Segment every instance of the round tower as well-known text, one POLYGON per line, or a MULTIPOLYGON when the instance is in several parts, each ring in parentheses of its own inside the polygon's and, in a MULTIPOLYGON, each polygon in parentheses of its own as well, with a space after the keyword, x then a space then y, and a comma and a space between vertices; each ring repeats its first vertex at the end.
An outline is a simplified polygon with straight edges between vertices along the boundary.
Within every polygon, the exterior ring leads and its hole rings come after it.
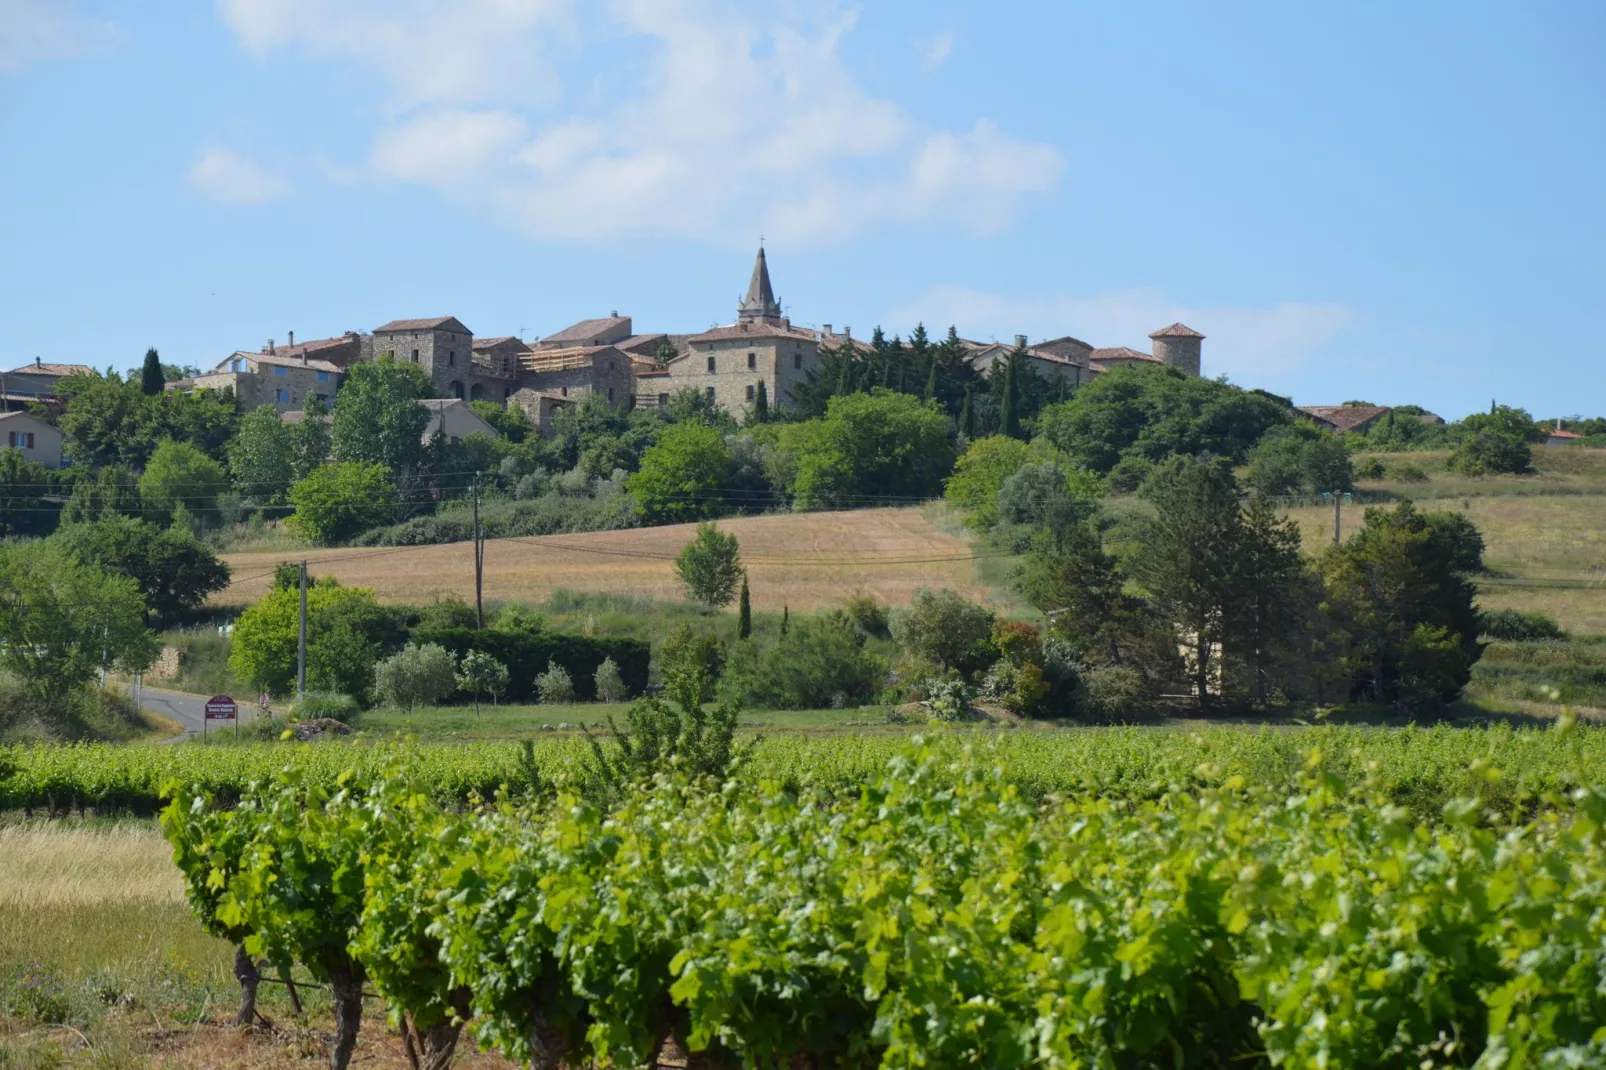
POLYGON ((1201 375, 1201 343, 1205 336, 1178 322, 1150 334, 1152 355, 1161 361, 1178 369, 1188 376, 1197 377, 1201 375))

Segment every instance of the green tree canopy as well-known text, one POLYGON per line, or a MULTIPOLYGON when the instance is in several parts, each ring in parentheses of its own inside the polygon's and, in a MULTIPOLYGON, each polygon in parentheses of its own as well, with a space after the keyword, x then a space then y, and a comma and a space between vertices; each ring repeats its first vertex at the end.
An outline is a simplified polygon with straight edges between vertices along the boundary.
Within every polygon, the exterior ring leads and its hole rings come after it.
POLYGON ((0 449, 0 536, 23 536, 48 534, 56 525, 61 507, 56 499, 60 490, 61 476, 35 461, 26 458, 18 448, 0 449))
POLYGON ((1338 436, 1318 430, 1311 422, 1302 421, 1274 428, 1267 432, 1248 454, 1248 470, 1244 481, 1262 496, 1274 497, 1297 494, 1314 494, 1353 490, 1354 473, 1348 449, 1338 436))
POLYGON ((82 562, 56 546, 35 542, 0 547, 0 603, 6 607, 0 618, 0 667, 15 675, 26 691, 43 703, 48 712, 59 714, 68 693, 86 684, 104 666, 142 672, 155 658, 159 645, 145 625, 146 606, 134 581, 82 562))
POLYGON ((944 670, 952 668, 964 669, 975 658, 978 646, 989 640, 995 618, 990 610, 968 601, 950 589, 933 590, 923 587, 916 590, 909 606, 895 609, 889 618, 893 637, 900 645, 916 656, 926 658, 944 670))
POLYGON ((57 424, 66 438, 66 453, 76 463, 95 466, 119 464, 139 470, 164 439, 191 445, 215 460, 223 460, 226 446, 233 435, 238 419, 233 390, 162 391, 156 395, 145 395, 137 383, 126 382, 116 375, 83 374, 67 377, 56 387, 66 406, 57 424))
POLYGON ((218 496, 229 488, 223 466, 193 445, 168 440, 161 443, 152 454, 139 481, 140 494, 148 517, 166 520, 182 514, 188 514, 203 523, 216 522, 218 496))
POLYGON ((415 645, 409 642, 403 649, 380 662, 375 671, 377 693, 382 701, 410 712, 420 705, 432 705, 443 699, 457 687, 456 665, 450 652, 435 644, 415 645))
POLYGON ((435 391, 427 375, 417 366, 386 356, 376 361, 356 363, 349 370, 346 379, 335 398, 332 441, 334 454, 340 461, 382 465, 397 486, 405 486, 425 457, 424 435, 431 419, 428 410, 416 402, 432 397, 435 391))
POLYGON ((319 397, 308 397, 304 407, 302 420, 291 427, 292 465, 292 475, 295 480, 303 479, 328 461, 332 450, 332 432, 328 407, 319 397))
POLYGON ((983 530, 992 527, 997 521, 996 497, 1003 482, 1028 461, 1030 451, 1027 444, 1011 437, 997 435, 973 440, 958 459, 951 476, 946 479, 944 497, 952 505, 967 512, 966 522, 983 530))
POLYGON ((783 426, 777 445, 790 472, 789 489, 798 508, 857 508, 883 499, 914 500, 938 495, 955 459, 948 418, 936 403, 878 388, 868 394, 853 394, 830 398, 825 418, 783 426))
POLYGON ((264 504, 282 504, 296 473, 295 429, 281 421, 278 411, 271 405, 265 404, 244 416, 228 450, 229 466, 236 492, 246 499, 264 504))
POLYGON ((718 429, 698 422, 686 421, 667 427, 659 434, 657 443, 643 454, 640 469, 629 478, 627 486, 641 515, 655 522, 678 521, 718 516, 723 510, 724 500, 720 488, 731 457, 723 436, 718 429))
MULTIPOLYGON (((395 617, 377 603, 372 589, 344 587, 327 578, 308 585, 308 649, 307 672, 309 690, 348 694, 366 702, 372 687, 375 659, 396 636, 395 617)), ((275 589, 240 615, 233 629, 230 669, 237 677, 277 696, 292 694, 296 681, 299 616, 299 590, 293 586, 275 589)))
POLYGON ((535 432, 535 426, 524 410, 516 405, 506 405, 484 400, 476 400, 469 403, 472 410, 489 424, 510 443, 519 443, 528 440, 535 432))
POLYGON ((1209 453, 1242 463, 1249 451, 1269 429, 1291 421, 1287 402, 1259 392, 1244 390, 1222 381, 1189 377, 1166 365, 1138 365, 1109 371, 1082 387, 1067 401, 1048 406, 1038 418, 1037 429, 1050 443, 1084 466, 1101 473, 1110 472, 1125 456, 1134 455, 1155 463, 1170 456, 1209 453))
POLYGON ((675 570, 691 599, 714 607, 726 605, 733 599, 744 574, 740 562, 738 541, 735 535, 720 532, 713 523, 698 524, 696 535, 675 559, 675 570))
POLYGON ((139 519, 113 514, 99 521, 64 525, 49 541, 82 563, 134 580, 150 611, 163 619, 171 619, 183 611, 200 607, 211 593, 228 587, 231 570, 185 526, 175 525, 163 528, 139 519))
POLYGON ((378 463, 343 462, 318 468, 292 487, 289 498, 296 511, 289 524, 300 534, 323 544, 344 542, 373 527, 393 522, 395 518, 393 502, 395 490, 387 470, 378 463))

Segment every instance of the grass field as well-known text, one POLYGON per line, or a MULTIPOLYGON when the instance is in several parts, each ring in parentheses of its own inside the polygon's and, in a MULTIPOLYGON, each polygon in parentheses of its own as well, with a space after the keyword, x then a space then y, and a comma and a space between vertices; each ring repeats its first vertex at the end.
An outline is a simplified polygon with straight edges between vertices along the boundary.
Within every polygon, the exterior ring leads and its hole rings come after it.
MULTIPOLYGON (((721 528, 738 536, 750 578, 754 608, 776 611, 836 607, 857 590, 868 592, 891 604, 906 603, 918 586, 947 586, 980 597, 973 571, 973 549, 962 537, 940 530, 927 509, 908 508, 734 518, 720 522, 721 528)), ((538 602, 556 590, 623 591, 650 598, 680 600, 682 593, 672 561, 694 534, 694 525, 673 526, 573 535, 493 540, 486 545, 484 590, 486 599, 538 602)), ((398 548, 308 551, 313 573, 336 576, 343 584, 375 587, 382 602, 427 603, 446 596, 474 600, 472 544, 461 543, 398 548)), ((238 605, 253 601, 269 588, 273 567, 287 558, 280 552, 227 555, 237 580, 214 600, 238 605)))

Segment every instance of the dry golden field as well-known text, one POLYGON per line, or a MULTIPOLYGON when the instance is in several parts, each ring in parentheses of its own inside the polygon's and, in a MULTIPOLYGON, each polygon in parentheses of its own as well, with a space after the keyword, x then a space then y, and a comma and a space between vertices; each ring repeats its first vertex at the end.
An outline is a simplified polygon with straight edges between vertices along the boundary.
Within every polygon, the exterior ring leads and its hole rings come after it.
MULTIPOLYGON (((1485 561, 1492 575, 1480 581, 1479 603, 1486 607, 1542 612, 1555 618, 1566 630, 1589 634, 1606 634, 1606 496, 1564 494, 1551 496, 1525 494, 1458 498, 1423 498, 1418 507, 1424 510, 1450 510, 1466 514, 1483 534, 1486 546, 1485 561)), ((1330 505, 1289 510, 1299 522, 1307 549, 1319 550, 1332 542, 1334 513, 1330 505)), ((1343 509, 1342 535, 1347 539, 1363 525, 1365 506, 1351 505, 1343 509)))
MULTIPOLYGON (((868 592, 891 604, 906 603, 918 586, 949 587, 979 599, 985 593, 975 577, 974 551, 965 538, 939 530, 932 510, 905 508, 736 518, 720 521, 720 528, 738 536, 756 610, 835 608, 856 591, 868 592)), ((676 601, 683 595, 671 561, 694 535, 694 524, 629 530, 489 541, 486 546, 484 592, 488 600, 539 602, 556 589, 626 593, 676 601)), ((373 587, 382 602, 425 603, 450 595, 473 601, 473 559, 471 543, 457 543, 416 547, 306 551, 311 573, 336 576, 345 585, 373 587)), ((268 589, 272 568, 295 553, 241 553, 225 557, 238 579, 216 600, 236 604, 254 601, 268 589)))

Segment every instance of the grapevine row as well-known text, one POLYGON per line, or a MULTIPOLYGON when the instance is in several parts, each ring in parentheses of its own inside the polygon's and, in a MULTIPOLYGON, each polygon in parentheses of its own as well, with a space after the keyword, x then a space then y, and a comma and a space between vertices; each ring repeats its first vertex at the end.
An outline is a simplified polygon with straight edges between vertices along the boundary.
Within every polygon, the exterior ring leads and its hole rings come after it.
MULTIPOLYGON (((177 787, 162 820, 196 911, 210 930, 285 968, 297 963, 332 986, 337 1006, 336 1068, 353 1050, 362 985, 372 985, 430 1066, 445 1066, 465 1022, 477 1043, 530 1066, 690 1064, 717 1067, 1594 1066, 1606 1060, 1606 790, 1581 786, 1514 824, 1475 794, 1452 800, 1427 824, 1396 803, 1384 779, 1345 780, 1322 753, 1309 752, 1289 783, 1268 787, 1214 767, 1145 798, 1027 798, 1001 745, 971 750, 907 742, 856 793, 813 791, 744 775, 718 785, 661 776, 603 804, 564 791, 546 802, 509 797, 468 809, 442 808, 408 751, 367 782, 312 783, 292 769, 220 810, 203 790, 177 787)), ((1507 777, 1482 760, 1467 775, 1491 790, 1507 777)))

